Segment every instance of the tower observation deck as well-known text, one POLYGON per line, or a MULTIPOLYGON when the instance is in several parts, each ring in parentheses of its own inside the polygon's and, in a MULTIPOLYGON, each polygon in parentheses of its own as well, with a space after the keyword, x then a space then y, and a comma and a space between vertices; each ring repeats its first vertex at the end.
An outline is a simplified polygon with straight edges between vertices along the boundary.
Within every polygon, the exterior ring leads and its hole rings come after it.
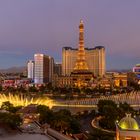
POLYGON ((88 84, 91 79, 93 74, 87 69, 89 69, 88 66, 85 55, 84 40, 84 25, 82 20, 80 20, 79 29, 79 38, 78 51, 77 58, 73 72, 71 72, 71 75, 73 78, 74 85, 78 87, 83 87, 88 86, 88 84))

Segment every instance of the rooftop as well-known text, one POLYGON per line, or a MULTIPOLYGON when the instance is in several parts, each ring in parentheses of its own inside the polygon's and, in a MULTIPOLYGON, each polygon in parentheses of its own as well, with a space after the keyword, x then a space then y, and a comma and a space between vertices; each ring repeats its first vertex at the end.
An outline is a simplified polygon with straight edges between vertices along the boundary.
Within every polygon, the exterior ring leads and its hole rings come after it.
POLYGON ((139 125, 137 121, 133 118, 132 119, 131 114, 126 114, 126 117, 122 118, 118 124, 119 127, 123 130, 139 130, 139 125))

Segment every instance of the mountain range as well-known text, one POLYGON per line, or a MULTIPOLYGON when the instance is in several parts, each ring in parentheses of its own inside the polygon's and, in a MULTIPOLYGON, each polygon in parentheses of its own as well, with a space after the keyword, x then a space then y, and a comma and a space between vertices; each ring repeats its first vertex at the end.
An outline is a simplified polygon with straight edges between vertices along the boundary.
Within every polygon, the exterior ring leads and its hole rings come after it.
MULTIPOLYGON (((20 73, 25 72, 26 68, 26 66, 21 66, 19 67, 12 67, 4 69, 0 69, 0 73, 20 73)), ((107 70, 107 72, 128 72, 132 70, 130 69, 109 69, 111 70, 107 70)))
POLYGON ((23 66, 19 67, 12 67, 5 69, 0 69, 0 72, 3 73, 21 73, 25 71, 26 70, 26 66, 23 66))

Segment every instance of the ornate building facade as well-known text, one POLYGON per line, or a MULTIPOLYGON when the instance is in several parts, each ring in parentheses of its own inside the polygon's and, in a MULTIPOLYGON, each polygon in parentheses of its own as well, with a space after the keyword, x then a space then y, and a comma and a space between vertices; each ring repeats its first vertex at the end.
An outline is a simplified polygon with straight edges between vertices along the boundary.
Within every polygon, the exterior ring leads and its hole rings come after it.
MULTIPOLYGON (((105 69, 106 65, 105 60, 105 47, 101 46, 97 46, 94 48, 84 48, 84 55, 88 68, 89 71, 91 72, 96 76, 100 76, 102 77, 105 73, 105 69)), ((77 61, 77 57, 79 52, 79 49, 77 48, 67 47, 63 47, 62 50, 62 75, 65 76, 69 76, 74 69, 76 61, 77 61)), ((84 43, 84 42, 82 42, 83 40, 84 41, 84 25, 83 23, 80 23, 79 28, 79 43, 81 39, 81 42, 82 44, 81 45, 81 46, 85 44, 84 43)))
POLYGON ((79 41, 78 48, 64 47, 62 49, 62 76, 56 77, 54 77, 54 81, 57 81, 57 86, 76 86, 81 87, 88 86, 89 84, 89 83, 93 77, 94 76, 99 77, 103 77, 105 74, 105 48, 102 46, 98 46, 94 48, 85 48, 84 43, 84 25, 82 20, 81 19, 79 26, 79 41))
POLYGON ((93 75, 92 72, 89 71, 89 66, 88 68, 87 60, 85 56, 84 40, 84 25, 82 20, 80 21, 79 30, 79 46, 78 50, 77 57, 73 71, 71 73, 71 77, 73 78, 73 82, 75 86, 80 87, 88 86, 89 83, 92 78, 93 75))
MULTIPOLYGON (((104 67, 106 67, 105 56, 105 48, 102 46, 97 46, 94 48, 85 48, 85 58, 86 58, 89 69, 89 71, 93 72, 95 76, 100 76, 102 77, 105 73, 106 68, 104 67)), ((77 49, 70 47, 63 47, 62 50, 62 75, 67 76, 65 75, 70 75, 71 73, 74 69, 75 64, 77 57, 78 49, 77 49)))

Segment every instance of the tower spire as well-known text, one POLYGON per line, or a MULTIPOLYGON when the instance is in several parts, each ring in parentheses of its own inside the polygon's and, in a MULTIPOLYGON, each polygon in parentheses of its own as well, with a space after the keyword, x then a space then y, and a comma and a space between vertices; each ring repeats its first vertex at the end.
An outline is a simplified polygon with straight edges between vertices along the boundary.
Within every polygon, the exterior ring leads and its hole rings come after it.
POLYGON ((88 70, 88 67, 85 59, 85 55, 84 42, 84 25, 83 20, 80 20, 79 29, 79 42, 78 46, 79 44, 78 53, 77 60, 75 65, 74 70, 81 70, 79 71, 85 70, 83 71, 88 70))

